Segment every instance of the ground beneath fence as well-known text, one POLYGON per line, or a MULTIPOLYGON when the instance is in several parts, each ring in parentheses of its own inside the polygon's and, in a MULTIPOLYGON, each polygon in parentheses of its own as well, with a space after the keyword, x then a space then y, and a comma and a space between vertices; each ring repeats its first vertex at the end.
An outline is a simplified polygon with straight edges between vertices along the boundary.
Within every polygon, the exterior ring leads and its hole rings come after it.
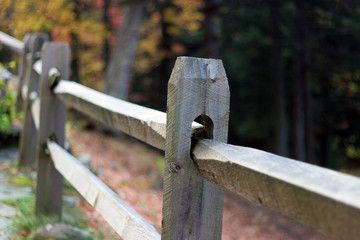
POLYGON ((12 148, 2 149, 0 148, 0 240, 15 239, 10 237, 15 233, 10 230, 12 223, 12 217, 16 214, 16 210, 13 206, 6 204, 1 201, 7 199, 20 198, 32 195, 33 193, 31 187, 21 186, 16 185, 11 183, 10 179, 6 173, 8 166, 16 161, 18 157, 18 151, 16 148, 12 148))
MULTIPOLYGON (((102 180, 116 192, 124 200, 140 214, 160 232, 161 228, 162 184, 163 157, 162 153, 134 140, 127 137, 121 137, 117 139, 105 136, 94 131, 88 131, 80 130, 75 127, 68 127, 68 135, 74 155, 90 154, 92 158, 92 162, 94 170, 102 180)), ((222 240, 317 240, 334 239, 325 236, 311 229, 271 211, 253 204, 228 192, 224 203, 223 228, 222 240)), ((82 204, 81 208, 92 220, 93 227, 106 226, 103 219, 88 204, 82 204)))

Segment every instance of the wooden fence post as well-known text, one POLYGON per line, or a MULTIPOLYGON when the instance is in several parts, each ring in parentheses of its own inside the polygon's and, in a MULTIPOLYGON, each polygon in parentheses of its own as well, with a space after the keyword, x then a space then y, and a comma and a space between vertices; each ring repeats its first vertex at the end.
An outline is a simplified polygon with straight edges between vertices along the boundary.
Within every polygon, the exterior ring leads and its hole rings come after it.
POLYGON ((36 156, 36 141, 37 131, 31 111, 32 100, 29 96, 34 92, 39 94, 39 75, 33 70, 33 65, 37 57, 40 53, 41 48, 44 42, 48 40, 48 36, 45 34, 32 34, 27 36, 27 42, 24 44, 29 51, 26 55, 27 60, 24 66, 26 66, 26 72, 22 79, 22 84, 20 84, 19 88, 27 87, 26 95, 25 99, 22 99, 23 107, 24 118, 23 127, 20 135, 19 146, 19 166, 23 167, 25 166, 29 166, 35 162, 36 156))
POLYGON ((27 62, 26 57, 30 50, 30 35, 32 34, 26 34, 23 40, 24 43, 24 47, 21 56, 20 64, 19 69, 19 81, 17 93, 16 106, 16 111, 19 112, 23 110, 23 104, 22 91, 22 87, 24 82, 24 78, 26 77, 27 66, 27 62))
POLYGON ((61 174, 56 170, 47 150, 46 145, 47 140, 51 136, 55 139, 60 146, 64 146, 65 136, 66 107, 64 103, 59 100, 51 91, 51 83, 49 75, 51 70, 57 69, 61 73, 61 77, 65 79, 69 79, 70 50, 68 44, 60 43, 52 43, 48 42, 44 44, 42 51, 42 72, 40 80, 40 107, 39 126, 37 146, 38 152, 37 188, 36 191, 36 214, 56 214, 61 217, 62 197, 62 193, 63 183, 61 174))
POLYGON ((223 189, 203 179, 190 156, 191 140, 191 129, 192 123, 198 116, 202 116, 206 130, 205 137, 224 142, 227 140, 229 109, 229 89, 225 72, 221 60, 180 57, 176 62, 172 72, 168 87, 167 114, 166 140, 164 182, 163 216, 162 229, 162 239, 221 239, 223 199, 223 189))

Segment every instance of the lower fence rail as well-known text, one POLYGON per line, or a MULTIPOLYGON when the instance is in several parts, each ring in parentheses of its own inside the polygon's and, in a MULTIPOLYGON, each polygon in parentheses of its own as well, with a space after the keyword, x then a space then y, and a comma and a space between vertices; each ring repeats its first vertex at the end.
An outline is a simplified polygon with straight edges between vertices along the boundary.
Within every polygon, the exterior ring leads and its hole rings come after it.
POLYGON ((155 228, 144 220, 140 215, 121 199, 106 185, 76 159, 64 149, 53 141, 48 141, 47 145, 51 158, 54 163, 55 167, 69 182, 87 201, 91 205, 99 212, 122 238, 132 240, 138 239, 151 240, 160 239, 160 235, 156 232, 155 228))

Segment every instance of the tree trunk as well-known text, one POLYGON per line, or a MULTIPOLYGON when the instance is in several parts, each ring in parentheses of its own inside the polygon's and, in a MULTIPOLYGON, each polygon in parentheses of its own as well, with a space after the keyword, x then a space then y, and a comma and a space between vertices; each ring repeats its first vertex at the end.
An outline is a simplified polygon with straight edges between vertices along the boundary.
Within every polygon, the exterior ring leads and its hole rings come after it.
MULTIPOLYGON (((70 41, 71 49, 72 56, 71 61, 71 80, 76 82, 80 82, 80 55, 79 51, 80 47, 80 43, 79 38, 77 33, 72 32, 70 33, 71 39, 70 41)), ((79 0, 74 0, 74 7, 73 11, 75 18, 76 23, 80 20, 81 8, 79 0)))
POLYGON ((314 156, 314 129, 313 125, 312 102, 312 95, 311 82, 312 74, 311 63, 312 55, 311 53, 310 40, 306 41, 305 58, 305 64, 306 68, 305 75, 305 104, 306 114, 305 118, 306 126, 306 151, 307 149, 306 155, 307 161, 311 163, 317 163, 314 156))
POLYGON ((275 146, 274 147, 275 153, 284 156, 288 155, 287 139, 288 140, 287 126, 286 107, 286 97, 284 83, 284 68, 282 54, 282 38, 281 33, 279 28, 280 22, 279 4, 279 0, 272 0, 270 3, 271 29, 272 31, 272 66, 273 88, 273 115, 274 141, 275 146))
POLYGON ((170 65, 172 61, 171 50, 172 38, 168 31, 168 30, 171 25, 165 17, 165 11, 172 5, 171 0, 165 0, 158 3, 158 6, 161 17, 160 23, 161 33, 161 39, 159 47, 159 52, 163 54, 163 58, 160 63, 160 65, 156 68, 155 73, 155 77, 153 78, 152 87, 155 91, 150 94, 150 105, 154 108, 158 110, 165 111, 166 109, 167 93, 167 85, 170 77, 171 71, 171 67, 170 65))
POLYGON ((329 76, 326 75, 328 74, 322 73, 320 77, 321 89, 321 128, 319 138, 319 156, 319 162, 320 166, 325 167, 330 167, 331 165, 331 161, 329 151, 329 140, 331 136, 331 121, 329 118, 331 111, 331 105, 329 99, 330 99, 329 84, 329 80, 328 82, 329 76))
POLYGON ((311 21, 310 8, 306 2, 299 0, 295 1, 296 9, 294 23, 294 45, 295 43, 294 52, 294 120, 295 124, 294 129, 295 158, 300 160, 314 163, 314 144, 312 110, 311 72, 311 42, 309 39, 310 34, 307 27, 311 21))
POLYGON ((205 0, 204 3, 205 4, 204 9, 205 18, 203 22, 204 32, 204 42, 203 40, 204 48, 204 57, 207 58, 216 58, 214 59, 220 58, 221 45, 222 41, 221 25, 220 8, 222 0, 205 0))
POLYGON ((301 161, 307 161, 306 154, 305 117, 305 64, 304 60, 305 58, 304 53, 305 47, 304 43, 305 39, 305 29, 303 15, 304 14, 303 7, 301 1, 295 1, 296 7, 294 23, 294 89, 293 87, 294 102, 294 157, 301 161))
POLYGON ((138 38, 139 38, 139 30, 143 17, 144 7, 144 3, 140 3, 138 4, 134 4, 124 7, 122 23, 118 30, 115 48, 106 71, 105 84, 104 92, 112 96, 122 99, 127 99, 132 69, 132 65, 136 50, 138 38))
MULTIPOLYGON (((103 12, 102 17, 102 21, 105 27, 106 31, 110 32, 111 31, 111 27, 110 22, 109 15, 108 13, 110 4, 110 0, 104 0, 103 12)), ((110 55, 110 46, 109 39, 106 35, 104 38, 103 54, 104 66, 104 72, 106 69, 107 64, 108 66, 110 55)))

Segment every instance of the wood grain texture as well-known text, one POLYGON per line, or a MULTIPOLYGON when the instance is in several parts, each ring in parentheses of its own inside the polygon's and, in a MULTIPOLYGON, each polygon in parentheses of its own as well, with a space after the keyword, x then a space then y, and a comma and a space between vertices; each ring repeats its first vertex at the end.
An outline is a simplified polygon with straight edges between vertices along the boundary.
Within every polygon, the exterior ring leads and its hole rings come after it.
MULTIPOLYGON (((166 114, 162 112, 141 106, 121 100, 99 92, 81 85, 77 83, 64 80, 61 80, 54 90, 54 92, 61 100, 70 105, 79 111, 93 118, 119 130, 129 135, 160 149, 165 150, 166 121, 166 114)), ((203 129, 202 125, 193 123, 192 132, 196 134, 203 129)))
POLYGON ((156 232, 155 228, 145 221, 144 219, 122 200, 107 186, 85 167, 76 159, 61 147, 55 143, 50 141, 47 145, 56 168, 74 187, 104 218, 123 239, 130 239, 139 240, 160 239, 160 235, 156 232))
POLYGON ((358 239, 360 235, 360 179, 352 176, 316 166, 282 157, 255 149, 225 144, 215 141, 202 139, 196 143, 192 153, 201 174, 205 179, 246 198, 253 202, 267 207, 325 233, 335 236, 341 239, 358 239))
POLYGON ((200 175, 190 156, 191 140, 191 122, 199 116, 208 116, 203 118, 207 136, 226 143, 227 139, 229 108, 229 89, 225 72, 221 60, 180 57, 176 62, 168 86, 167 117, 167 129, 165 158, 163 216, 162 239, 221 239, 223 199, 223 189, 204 180, 200 175))
POLYGON ((6 34, 6 33, 0 31, 0 43, 8 47, 13 51, 18 54, 22 54, 23 52, 24 47, 24 43, 15 38, 11 36, 6 34))
MULTIPOLYGON (((36 58, 38 53, 41 49, 42 45, 48 40, 48 36, 44 34, 32 34, 28 36, 29 42, 29 52, 26 56, 27 60, 27 67, 25 77, 23 78, 23 82, 22 89, 27 91, 21 91, 24 93, 22 98, 23 100, 23 110, 24 116, 23 127, 20 135, 19 146, 19 167, 29 166, 35 163, 36 155, 36 146, 37 130, 31 109, 32 107, 32 99, 30 99, 30 93, 39 93, 39 75, 33 70, 32 66, 36 58)), ((34 116, 37 118, 39 116, 34 116)))
POLYGON ((36 195, 36 214, 55 214, 61 217, 62 197, 62 176, 55 168, 46 149, 46 144, 48 137, 53 136, 62 147, 64 145, 65 137, 66 105, 57 98, 50 90, 49 78, 49 74, 50 69, 56 67, 61 73, 64 78, 69 78, 70 50, 68 44, 58 43, 52 43, 46 42, 43 47, 41 56, 43 60, 40 89, 40 105, 39 126, 37 146, 38 156, 37 184, 36 195))

